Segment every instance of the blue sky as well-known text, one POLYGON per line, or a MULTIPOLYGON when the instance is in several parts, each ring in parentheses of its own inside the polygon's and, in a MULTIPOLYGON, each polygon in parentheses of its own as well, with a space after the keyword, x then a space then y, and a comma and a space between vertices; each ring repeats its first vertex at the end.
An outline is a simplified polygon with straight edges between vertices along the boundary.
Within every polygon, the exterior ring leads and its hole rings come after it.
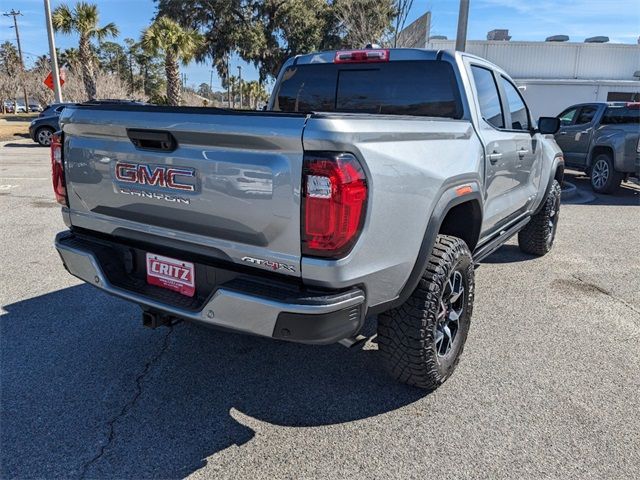
MULTIPOLYGON (((497 28, 508 28, 514 40, 544 40, 548 35, 567 34, 574 41, 582 41, 587 37, 598 35, 608 35, 613 43, 636 43, 640 32, 640 0, 518 0, 470 0, 468 39, 485 39, 487 31, 497 28)), ((18 18, 25 62, 30 65, 36 57, 48 51, 42 0, 0 0, 0 13, 13 9, 21 10, 24 15, 18 18)), ((129 37, 138 38, 142 29, 148 25, 154 14, 156 4, 151 0, 92 0, 99 5, 102 23, 115 22, 120 30, 119 40, 129 37)), ((407 24, 428 10, 432 11, 432 35, 446 35, 450 38, 455 38, 459 0, 415 0, 407 24)), ((189 84, 197 85, 210 80, 210 66, 193 64, 184 69, 189 84)), ((15 43, 15 34, 11 17, 1 16, 0 21, 0 43, 8 40, 15 43)), ((232 71, 237 72, 236 65, 243 65, 243 78, 256 80, 257 76, 255 69, 236 58, 232 62, 232 71)), ((59 48, 77 47, 77 37, 56 34, 56 43, 59 48)), ((214 88, 220 88, 220 81, 214 73, 214 88)), ((52 9, 64 1, 51 0, 52 9)))

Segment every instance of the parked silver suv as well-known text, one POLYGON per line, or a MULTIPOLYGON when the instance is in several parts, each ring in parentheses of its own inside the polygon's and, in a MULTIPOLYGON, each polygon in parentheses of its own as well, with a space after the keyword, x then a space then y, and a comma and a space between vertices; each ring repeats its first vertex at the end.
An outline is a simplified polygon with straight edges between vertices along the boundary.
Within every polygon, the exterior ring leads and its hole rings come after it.
POLYGON ((103 290, 141 305, 146 326, 168 325, 181 318, 232 330, 296 342, 354 344, 367 316, 378 315, 378 349, 390 373, 398 380, 427 389, 435 389, 453 373, 469 331, 474 297, 474 266, 516 233, 522 251, 541 256, 551 250, 558 222, 564 159, 552 136, 559 126, 556 118, 541 118, 536 125, 515 84, 503 70, 475 56, 415 49, 369 49, 313 53, 288 60, 279 75, 266 112, 203 108, 124 105, 79 105, 66 108, 59 119, 63 129, 52 145, 54 190, 69 230, 58 234, 55 244, 69 272, 103 290))

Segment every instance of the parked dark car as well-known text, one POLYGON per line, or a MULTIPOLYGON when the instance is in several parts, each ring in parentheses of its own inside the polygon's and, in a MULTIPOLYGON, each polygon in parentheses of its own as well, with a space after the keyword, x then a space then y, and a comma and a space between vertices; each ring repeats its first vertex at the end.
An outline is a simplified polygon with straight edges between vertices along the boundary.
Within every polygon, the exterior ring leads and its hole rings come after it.
MULTIPOLYGON (((31 122, 29 129, 29 134, 33 141, 43 146, 50 146, 53 133, 59 130, 59 126, 58 119, 63 109, 68 106, 78 105, 78 103, 69 102, 65 103, 56 103, 46 106, 36 119, 31 122)), ((144 103, 130 100, 108 99, 104 100, 96 100, 89 102, 84 103, 97 105, 102 104, 123 104, 144 105, 144 103)))
POLYGON ((640 168, 640 102, 601 102, 574 105, 566 109, 558 116, 561 126, 555 137, 557 143, 563 151, 566 165, 586 172, 590 176, 592 189, 599 193, 613 193, 619 186, 622 180, 632 175, 638 176, 640 168))
POLYGON ((50 146, 53 133, 59 130, 58 118, 63 109, 67 106, 75 104, 73 103, 57 103, 46 106, 39 116, 30 123, 29 130, 30 136, 34 142, 36 142, 42 146, 50 146))

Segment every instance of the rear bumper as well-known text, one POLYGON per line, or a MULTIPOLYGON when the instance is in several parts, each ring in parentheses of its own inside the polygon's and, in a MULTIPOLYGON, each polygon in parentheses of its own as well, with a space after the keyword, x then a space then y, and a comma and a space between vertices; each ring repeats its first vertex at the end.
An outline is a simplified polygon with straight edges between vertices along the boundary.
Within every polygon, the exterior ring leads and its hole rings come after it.
POLYGON ((239 332, 303 343, 320 344, 333 343, 357 334, 364 321, 365 295, 359 287, 337 292, 282 291, 273 288, 272 282, 261 282, 255 279, 238 279, 216 287, 202 305, 195 309, 164 301, 115 283, 106 272, 112 268, 106 268, 98 252, 104 248, 104 242, 93 243, 85 238, 80 239, 70 232, 61 232, 56 236, 55 245, 67 270, 73 275, 113 295, 138 304, 144 308, 156 311, 179 318, 239 332))

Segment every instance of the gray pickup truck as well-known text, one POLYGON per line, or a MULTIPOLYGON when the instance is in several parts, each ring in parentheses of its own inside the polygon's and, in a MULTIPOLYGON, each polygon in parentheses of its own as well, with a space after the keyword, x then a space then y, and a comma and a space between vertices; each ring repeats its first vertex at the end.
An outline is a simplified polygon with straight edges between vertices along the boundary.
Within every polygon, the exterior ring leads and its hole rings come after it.
POLYGON ((621 102, 576 104, 566 109, 559 116, 561 127, 554 137, 564 154, 566 166, 585 171, 590 176, 592 189, 599 193, 612 193, 619 187, 622 180, 632 175, 640 176, 640 102, 625 103, 621 102))
POLYGON ((60 118, 62 129, 51 146, 54 190, 68 228, 54 240, 67 270, 82 280, 142 307, 145 326, 169 325, 178 320, 190 320, 233 331, 304 343, 354 345, 367 316, 377 316, 379 354, 391 374, 402 382, 433 390, 454 371, 468 334, 474 298, 474 267, 516 233, 523 252, 543 256, 552 246, 558 221, 564 160, 552 136, 560 125, 557 118, 541 118, 536 126, 516 86, 503 70, 473 55, 413 49, 368 49, 317 53, 290 58, 280 72, 266 112, 204 108, 116 105, 83 105, 66 108, 60 118))

